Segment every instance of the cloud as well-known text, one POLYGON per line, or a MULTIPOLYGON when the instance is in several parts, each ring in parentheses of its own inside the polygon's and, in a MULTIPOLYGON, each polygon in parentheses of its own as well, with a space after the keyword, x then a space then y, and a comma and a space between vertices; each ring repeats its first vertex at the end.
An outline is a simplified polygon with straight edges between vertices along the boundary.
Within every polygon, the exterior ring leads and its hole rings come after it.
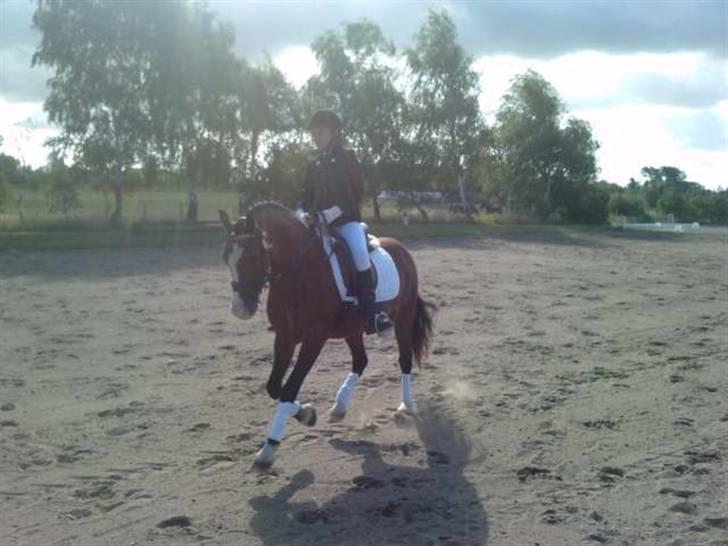
MULTIPOLYGON (((616 107, 573 111, 574 115, 589 122, 601 146, 597 154, 601 169, 601 177, 609 181, 623 185, 627 183, 630 177, 639 178, 641 167, 652 166, 673 165, 684 170, 690 179, 712 189, 727 185, 728 155, 723 148, 717 147, 712 139, 702 145, 698 142, 688 142, 695 132, 705 128, 699 123, 706 118, 705 114, 671 106, 651 105, 625 105, 616 107)), ((707 111, 720 115, 721 107, 719 106, 707 111)))
POLYGON ((637 96, 646 102, 657 104, 682 106, 695 108, 710 107, 726 97, 725 84, 725 76, 718 71, 714 71, 696 71, 693 77, 686 79, 678 79, 663 75, 651 74, 642 74, 633 78, 627 85, 626 92, 633 96, 637 96))
POLYGON ((23 46, 16 46, 12 48, 0 51, 0 75, 2 82, 0 86, 0 96, 6 99, 16 101, 23 101, 44 100, 48 93, 46 82, 54 73, 47 67, 38 66, 31 68, 31 61, 34 50, 23 46))
POLYGON ((677 120, 671 124, 671 130, 681 142, 685 148, 696 150, 728 152, 728 127, 715 110, 703 110, 696 113, 692 113, 677 120))
POLYGON ((367 18, 378 24, 386 35, 394 40, 399 47, 410 46, 414 35, 423 23, 430 8, 447 10, 457 25, 461 42, 476 57, 491 54, 506 54, 543 59, 556 57, 571 52, 590 49, 610 53, 702 51, 723 59, 727 52, 728 25, 725 1, 679 2, 667 0, 617 1, 530 0, 515 2, 467 2, 445 1, 423 2, 363 2, 352 0, 335 2, 292 2, 211 0, 210 7, 236 28, 238 51, 253 58, 264 48, 273 54, 288 46, 309 45, 314 38, 326 30, 339 30, 343 23, 367 18))
POLYGON ((476 60, 474 66, 481 74, 481 108, 491 116, 498 107, 514 76, 532 69, 544 76, 555 88, 569 109, 611 108, 616 106, 657 104, 694 109, 710 108, 725 98, 725 63, 700 52, 687 52, 662 54, 646 53, 626 55, 609 54, 593 51, 584 51, 565 55, 552 59, 540 59, 501 55, 484 56, 476 60))
POLYGON ((589 49, 618 54, 642 52, 664 53, 682 51, 705 51, 718 58, 724 58, 727 52, 728 21, 725 2, 720 0, 693 2, 646 0, 630 2, 620 1, 529 0, 516 2, 489 2, 453 3, 451 8, 464 44, 476 55, 501 53, 540 58, 550 58, 576 50, 589 49))

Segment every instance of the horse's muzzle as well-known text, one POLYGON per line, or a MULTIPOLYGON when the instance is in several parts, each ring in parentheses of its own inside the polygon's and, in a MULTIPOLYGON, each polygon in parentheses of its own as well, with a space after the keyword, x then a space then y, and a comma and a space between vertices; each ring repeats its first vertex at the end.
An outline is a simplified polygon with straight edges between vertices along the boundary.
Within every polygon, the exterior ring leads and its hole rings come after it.
POLYGON ((231 311, 233 315, 242 320, 247 320, 251 318, 257 310, 257 302, 246 303, 240 295, 235 291, 232 296, 231 305, 231 311))

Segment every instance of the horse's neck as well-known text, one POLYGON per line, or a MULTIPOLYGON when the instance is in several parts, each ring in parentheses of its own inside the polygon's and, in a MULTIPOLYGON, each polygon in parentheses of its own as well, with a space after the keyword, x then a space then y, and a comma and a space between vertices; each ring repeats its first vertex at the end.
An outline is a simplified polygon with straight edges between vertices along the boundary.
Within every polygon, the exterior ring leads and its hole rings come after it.
POLYGON ((273 259, 271 265, 275 271, 273 273, 285 274, 303 249, 307 242, 309 233, 303 224, 287 217, 267 222, 264 228, 266 232, 266 237, 273 248, 273 259))

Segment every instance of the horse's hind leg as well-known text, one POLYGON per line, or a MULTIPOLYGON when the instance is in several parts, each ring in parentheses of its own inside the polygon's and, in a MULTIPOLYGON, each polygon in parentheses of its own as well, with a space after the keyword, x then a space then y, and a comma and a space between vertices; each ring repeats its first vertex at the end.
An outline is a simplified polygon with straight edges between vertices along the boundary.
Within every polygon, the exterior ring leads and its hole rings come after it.
POLYGON ((359 334, 346 338, 346 342, 351 352, 352 358, 352 370, 342 384, 337 393, 335 402, 329 413, 329 418, 330 422, 334 422, 342 420, 345 416, 350 406, 352 395, 357 383, 368 363, 368 360, 363 340, 363 336, 360 332, 359 334))
POLYGON ((414 318, 408 313, 402 313, 397 317, 396 328, 396 337, 399 350, 399 362, 401 373, 401 402, 397 411, 402 412, 414 413, 415 407, 412 390, 412 378, 413 346, 412 337, 414 325, 414 318))

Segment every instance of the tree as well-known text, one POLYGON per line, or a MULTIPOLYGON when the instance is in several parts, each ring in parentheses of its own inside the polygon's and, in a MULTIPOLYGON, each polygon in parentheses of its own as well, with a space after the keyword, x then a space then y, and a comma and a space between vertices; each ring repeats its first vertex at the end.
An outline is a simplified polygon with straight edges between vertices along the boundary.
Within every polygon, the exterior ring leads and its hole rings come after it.
POLYGON ((596 181, 597 167, 595 155, 598 145, 587 122, 574 118, 565 119, 566 108, 552 85, 536 72, 530 70, 524 74, 515 77, 496 115, 495 142, 497 160, 500 164, 494 185, 510 202, 515 201, 532 210, 544 221, 554 214, 568 220, 585 221, 584 206, 591 204, 600 207, 594 211, 594 218, 605 218, 608 196, 593 187, 596 181))
POLYGON ((321 65, 321 73, 308 81, 303 93, 305 107, 309 114, 321 107, 332 107, 342 116, 350 145, 356 150, 364 170, 376 218, 381 220, 376 196, 383 187, 386 176, 385 166, 393 162, 402 133, 402 118, 405 105, 404 96, 395 84, 397 73, 393 67, 396 51, 391 41, 386 39, 378 26, 369 21, 363 20, 347 24, 342 33, 329 31, 315 39, 311 47, 321 65))
POLYGON ((205 6, 183 2, 117 2, 110 0, 92 0, 85 2, 70 0, 39 0, 33 18, 34 26, 43 33, 41 43, 33 57, 33 65, 46 65, 56 70, 49 82, 50 93, 44 105, 50 121, 60 126, 61 134, 48 143, 60 153, 70 153, 80 164, 108 175, 114 195, 115 207, 111 218, 112 224, 121 222, 123 182, 125 174, 154 154, 173 163, 195 146, 200 129, 214 123, 224 112, 219 106, 218 79, 210 76, 221 74, 220 66, 226 66, 230 56, 222 56, 232 45, 232 33, 216 26, 211 12, 205 6))
POLYGON ((15 198, 15 193, 13 187, 10 183, 6 175, 2 172, 0 172, 0 212, 4 210, 10 202, 11 203, 15 198))
POLYGON ((262 145, 280 135, 300 128, 302 122, 299 110, 299 100, 295 90, 278 68, 273 63, 270 57, 266 56, 265 62, 259 66, 244 66, 238 85, 238 101, 240 128, 247 138, 242 141, 247 144, 239 166, 243 173, 244 178, 257 182, 259 177, 259 153, 262 145))
POLYGON ((429 170, 447 179, 442 190, 448 190, 455 182, 464 211, 470 210, 466 199, 465 182, 469 173, 473 178, 482 153, 487 135, 478 104, 479 88, 479 76, 472 68, 473 60, 456 41, 457 35, 455 24, 446 12, 430 11, 427 21, 416 35, 414 47, 408 50, 406 56, 412 79, 410 102, 412 106, 411 117, 414 128, 413 137, 430 159, 429 170))

